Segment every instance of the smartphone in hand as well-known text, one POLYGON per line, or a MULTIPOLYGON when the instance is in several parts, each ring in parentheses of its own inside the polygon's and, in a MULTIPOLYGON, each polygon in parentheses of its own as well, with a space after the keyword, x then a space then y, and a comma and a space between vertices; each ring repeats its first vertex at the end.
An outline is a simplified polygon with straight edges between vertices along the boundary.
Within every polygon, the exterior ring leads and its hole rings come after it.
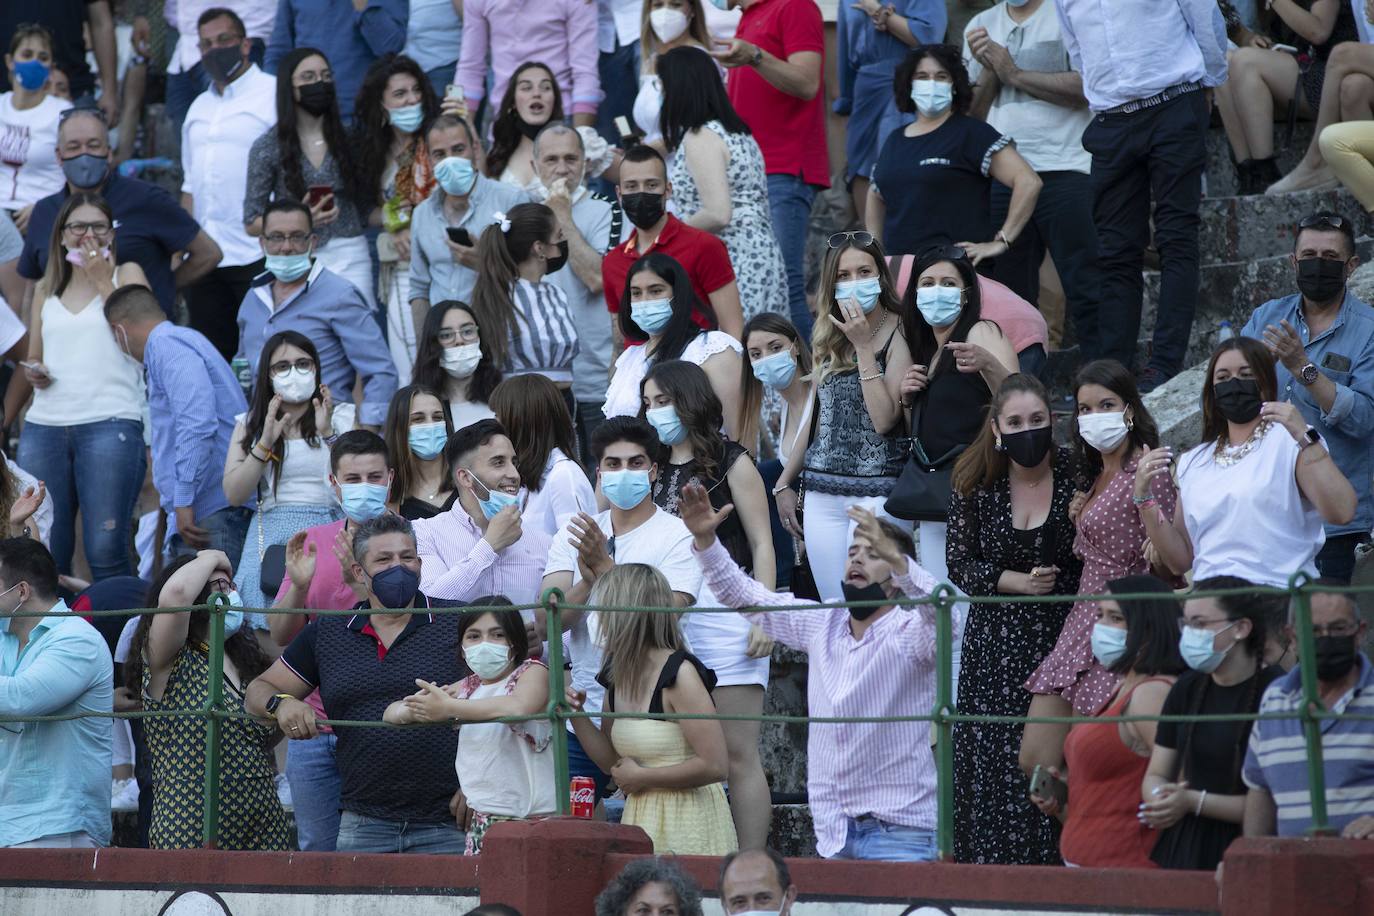
POLYGON ((1038 796, 1042 798, 1056 800, 1062 808, 1067 803, 1068 791, 1066 782, 1053 775, 1048 767, 1038 765, 1034 768, 1029 785, 1028 794, 1038 796))
POLYGON ((450 240, 456 244, 472 247, 473 242, 469 233, 465 228, 457 227, 447 227, 446 231, 450 240))

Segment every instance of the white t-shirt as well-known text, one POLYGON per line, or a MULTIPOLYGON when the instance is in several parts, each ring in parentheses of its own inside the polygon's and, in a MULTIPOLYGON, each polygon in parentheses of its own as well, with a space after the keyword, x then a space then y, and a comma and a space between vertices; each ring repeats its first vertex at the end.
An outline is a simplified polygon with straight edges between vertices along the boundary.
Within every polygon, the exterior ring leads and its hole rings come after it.
POLYGON ((0 209, 19 210, 61 190, 65 184, 65 178, 56 156, 56 136, 61 112, 73 106, 67 101, 48 94, 35 108, 20 111, 14 107, 14 92, 0 93, 0 209))
POLYGON ((566 528, 571 517, 578 512, 596 513, 597 505, 594 491, 587 475, 576 461, 555 448, 551 452, 544 467, 540 491, 530 493, 522 515, 522 522, 552 537, 566 528))
MULTIPOLYGON (((615 535, 613 558, 617 564, 641 563, 655 567, 663 574, 672 590, 692 596, 694 602, 702 587, 702 572, 692 552, 692 535, 680 519, 656 507, 655 514, 631 532, 615 535)), ((573 685, 587 695, 585 710, 594 712, 601 710, 604 698, 604 688, 594 680, 602 665, 602 651, 599 641, 598 612, 585 614, 570 630, 568 643, 573 669, 573 685)), ((575 548, 569 543, 570 538, 561 534, 554 537, 544 575, 571 571, 574 585, 581 579, 575 548)), ((609 539, 612 535, 611 510, 596 515, 596 522, 609 539)))
MULTIPOLYGON (((1082 134, 1093 115, 1087 107, 1073 109, 1036 98, 1029 93, 1002 85, 988 113, 987 123, 1015 143, 1017 150, 1036 171, 1090 171, 1091 155, 1082 147, 1082 134)), ((1028 72, 1060 72, 1072 69, 1062 35, 1053 0, 1047 0, 1029 18, 1019 24, 1013 20, 1002 2, 980 13, 968 23, 964 34, 978 27, 985 28, 991 40, 1006 47, 1018 67, 1028 72)), ((965 38, 963 54, 970 81, 976 83, 985 68, 973 57, 965 38)))
MULTIPOLYGON (((292 505, 331 506, 338 503, 329 482, 330 468, 330 448, 322 441, 312 448, 304 439, 287 439, 284 444, 285 453, 282 457, 280 481, 273 486, 273 464, 264 462, 258 489, 259 511, 268 511, 279 505, 292 505)), ((336 435, 354 429, 356 417, 356 406, 349 403, 335 404, 332 415, 332 427, 336 435)), ((232 440, 238 443, 243 437, 246 414, 239 414, 232 440)))
POLYGON ((449 400, 448 404, 450 408, 454 429, 458 430, 484 419, 494 419, 494 413, 486 403, 474 401, 460 401, 449 400))

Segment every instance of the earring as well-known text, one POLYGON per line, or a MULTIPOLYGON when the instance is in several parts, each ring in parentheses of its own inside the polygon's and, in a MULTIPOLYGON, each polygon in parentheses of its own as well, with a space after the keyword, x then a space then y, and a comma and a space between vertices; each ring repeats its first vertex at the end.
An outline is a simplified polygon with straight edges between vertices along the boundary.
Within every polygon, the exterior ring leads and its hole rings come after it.
POLYGON ((1125 425, 1128 431, 1133 430, 1133 418, 1125 418, 1125 425))
POLYGON ((1000 453, 1005 451, 1005 448, 1000 438, 995 440, 994 450, 1000 453))

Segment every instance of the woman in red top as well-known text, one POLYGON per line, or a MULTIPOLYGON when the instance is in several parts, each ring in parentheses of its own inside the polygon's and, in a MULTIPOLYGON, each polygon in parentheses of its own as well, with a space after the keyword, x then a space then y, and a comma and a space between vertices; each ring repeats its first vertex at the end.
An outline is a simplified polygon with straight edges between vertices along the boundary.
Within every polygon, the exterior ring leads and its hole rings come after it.
MULTIPOLYGON (((1159 834, 1139 819, 1139 785, 1152 754, 1157 723, 1148 721, 1075 724, 1064 746, 1068 774, 1050 768, 1050 774, 1070 785, 1065 803, 1041 785, 1033 785, 1031 799, 1040 809, 1064 822, 1059 851, 1067 864, 1088 867, 1157 867, 1149 856, 1159 834)), ((1115 579, 1105 584, 1110 594, 1155 593, 1159 598, 1100 602, 1091 640, 1094 655, 1105 668, 1121 676, 1121 683, 1098 716, 1158 715, 1177 674, 1186 669, 1178 650, 1177 632, 1181 609, 1167 583, 1146 574, 1115 579)))

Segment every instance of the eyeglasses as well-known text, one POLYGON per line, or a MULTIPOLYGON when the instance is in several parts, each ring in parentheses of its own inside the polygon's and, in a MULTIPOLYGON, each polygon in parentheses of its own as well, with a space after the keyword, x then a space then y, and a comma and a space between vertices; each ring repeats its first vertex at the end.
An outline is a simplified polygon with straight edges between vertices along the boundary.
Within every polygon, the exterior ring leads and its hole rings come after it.
POLYGON ((441 345, 448 346, 460 341, 467 343, 475 342, 480 339, 479 328, 475 325, 467 325, 456 330, 447 328, 441 329, 437 335, 437 340, 441 345))
POLYGON ((231 578, 217 577, 207 583, 211 593, 220 592, 227 594, 239 590, 236 584, 231 578))
POLYGON ((113 230, 110 222, 73 222, 67 224, 63 227, 64 231, 76 237, 80 237, 90 234, 100 237, 107 236, 113 230))
POLYGON ((1302 219, 1298 225, 1300 230, 1320 227, 1322 228, 1341 229, 1350 225, 1348 221, 1339 215, 1329 214, 1316 214, 1302 219))
POLYGON ((935 260, 956 261, 963 261, 968 259, 967 252, 961 246, 940 244, 927 247, 917 254, 917 261, 935 260))
POLYGON ((284 244, 288 242, 294 247, 299 247, 305 245, 308 241, 310 237, 310 233, 297 232, 289 234, 273 233, 263 236, 264 240, 268 246, 279 248, 284 244))
POLYGON ((838 249, 848 241, 852 241, 856 246, 867 247, 875 241, 871 233, 861 230, 835 232, 830 236, 827 244, 830 249, 838 249))
POLYGON ((293 362, 284 360, 272 364, 269 368, 269 374, 276 378, 284 378, 294 369, 304 372, 314 372, 315 362, 307 357, 300 357, 293 362))
POLYGON ((1341 622, 1326 626, 1314 625, 1312 629, 1313 635, 1316 637, 1328 636, 1342 638, 1352 636, 1357 632, 1359 625, 1354 623, 1346 622, 1341 622))

